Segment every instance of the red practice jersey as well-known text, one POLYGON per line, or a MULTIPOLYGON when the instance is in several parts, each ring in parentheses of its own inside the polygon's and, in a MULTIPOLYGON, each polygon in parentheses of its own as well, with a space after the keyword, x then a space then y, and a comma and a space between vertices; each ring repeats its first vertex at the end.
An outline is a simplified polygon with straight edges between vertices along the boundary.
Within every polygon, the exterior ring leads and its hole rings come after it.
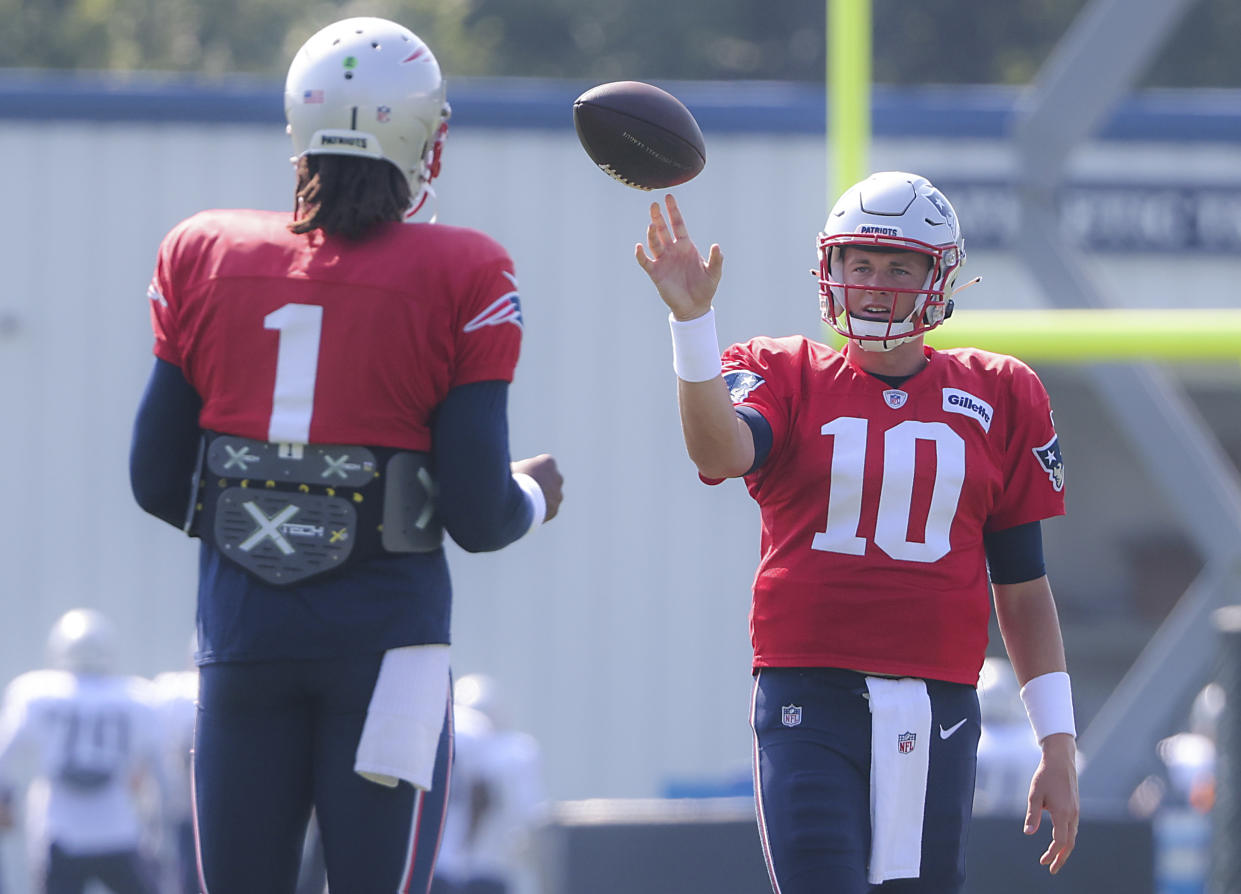
POLYGON ((435 224, 382 223, 366 240, 288 232, 289 212, 205 211, 179 224, 163 240, 149 293, 157 357, 178 366, 204 401, 199 423, 203 428, 264 441, 368 445, 427 451, 431 448, 430 415, 453 387, 479 381, 512 381, 523 330, 512 260, 498 243, 478 231, 435 224))
POLYGON ((896 389, 851 364, 844 353, 801 337, 761 338, 725 350, 723 370, 735 405, 755 408, 772 427, 773 443, 765 463, 745 480, 762 513, 761 558, 755 581, 750 623, 755 666, 836 667, 975 685, 985 653, 991 599, 982 534, 1064 514, 1063 468, 1048 397, 1034 371, 1016 359, 975 349, 926 350, 928 365, 896 389))

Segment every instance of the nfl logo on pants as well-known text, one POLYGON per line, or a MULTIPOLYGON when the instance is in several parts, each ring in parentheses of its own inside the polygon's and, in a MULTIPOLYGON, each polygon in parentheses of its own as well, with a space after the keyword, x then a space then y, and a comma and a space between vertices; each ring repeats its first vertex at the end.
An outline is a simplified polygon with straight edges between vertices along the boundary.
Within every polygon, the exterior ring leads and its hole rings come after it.
POLYGON ((899 753, 904 754, 912 753, 915 747, 916 739, 916 734, 909 732, 898 734, 898 749, 899 753))
POLYGON ((797 726, 801 723, 802 715, 802 707, 795 705, 781 706, 781 720, 783 725, 787 727, 793 727, 797 726))

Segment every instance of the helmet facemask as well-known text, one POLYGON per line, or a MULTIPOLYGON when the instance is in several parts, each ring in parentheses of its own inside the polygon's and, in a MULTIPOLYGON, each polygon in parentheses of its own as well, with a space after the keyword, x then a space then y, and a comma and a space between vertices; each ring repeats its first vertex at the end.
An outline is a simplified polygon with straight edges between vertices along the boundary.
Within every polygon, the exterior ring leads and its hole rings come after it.
POLYGON ((838 333, 868 351, 887 351, 917 338, 940 325, 951 314, 952 302, 950 294, 946 292, 956 275, 960 254, 954 246, 944 248, 911 241, 877 236, 859 237, 849 234, 828 237, 820 233, 819 246, 820 311, 822 319, 838 333), (847 283, 843 267, 844 252, 848 246, 886 253, 899 251, 912 252, 931 258, 930 268, 920 288, 905 288, 847 283), (849 313, 849 298, 860 292, 882 292, 893 296, 887 319, 872 319, 849 313), (914 295, 912 307, 908 314, 897 318, 903 295, 914 295))
POLYGON ((953 283, 966 255, 955 211, 941 192, 922 176, 902 172, 880 172, 851 187, 839 198, 818 238, 820 317, 835 331, 865 350, 886 351, 917 339, 941 324, 952 312, 953 283), (913 252, 930 258, 930 268, 920 288, 897 288, 847 283, 843 260, 846 246, 884 253, 913 252), (870 319, 850 312, 847 298, 859 291, 888 293, 894 297, 886 319, 870 319), (900 318, 896 316, 904 295, 913 295, 912 309, 900 318))

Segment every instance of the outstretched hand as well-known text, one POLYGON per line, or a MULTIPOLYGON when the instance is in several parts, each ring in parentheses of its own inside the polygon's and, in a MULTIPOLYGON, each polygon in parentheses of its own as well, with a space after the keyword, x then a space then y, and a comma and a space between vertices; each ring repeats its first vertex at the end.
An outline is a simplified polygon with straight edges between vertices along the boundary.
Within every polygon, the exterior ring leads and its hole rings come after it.
POLYGON ((650 207, 650 222, 647 227, 646 244, 638 243, 635 247, 636 260, 653 282, 661 297, 676 319, 684 321, 700 317, 708 312, 722 275, 723 256, 719 244, 713 244, 706 259, 702 258, 690 237, 684 220, 673 196, 666 196, 668 219, 666 223, 659 203, 653 202, 650 207))
POLYGON ((1076 766, 1076 750, 1074 737, 1065 734, 1057 734, 1047 737, 1043 744, 1043 757, 1032 779, 1024 831, 1029 836, 1038 831, 1044 809, 1050 814, 1052 823, 1052 841, 1038 862, 1055 874, 1064 866, 1075 846, 1080 813, 1076 766))

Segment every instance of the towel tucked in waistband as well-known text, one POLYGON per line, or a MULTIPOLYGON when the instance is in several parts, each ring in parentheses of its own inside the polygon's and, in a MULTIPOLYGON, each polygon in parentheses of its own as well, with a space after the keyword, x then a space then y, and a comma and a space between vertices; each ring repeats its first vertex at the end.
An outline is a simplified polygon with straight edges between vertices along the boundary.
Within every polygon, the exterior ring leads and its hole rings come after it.
POLYGON ((392 649, 385 652, 369 705, 366 718, 355 756, 354 770, 366 779, 388 787, 395 787, 402 778, 424 791, 431 788, 438 746, 451 696, 449 658, 450 647, 446 645, 420 645, 392 649))
POLYGON ((930 701, 924 680, 910 678, 894 679, 867 676, 866 680, 872 721, 872 749, 870 783, 872 842, 869 869, 869 883, 878 885, 889 879, 916 878, 920 873, 922 833, 928 774, 931 725, 930 701))

